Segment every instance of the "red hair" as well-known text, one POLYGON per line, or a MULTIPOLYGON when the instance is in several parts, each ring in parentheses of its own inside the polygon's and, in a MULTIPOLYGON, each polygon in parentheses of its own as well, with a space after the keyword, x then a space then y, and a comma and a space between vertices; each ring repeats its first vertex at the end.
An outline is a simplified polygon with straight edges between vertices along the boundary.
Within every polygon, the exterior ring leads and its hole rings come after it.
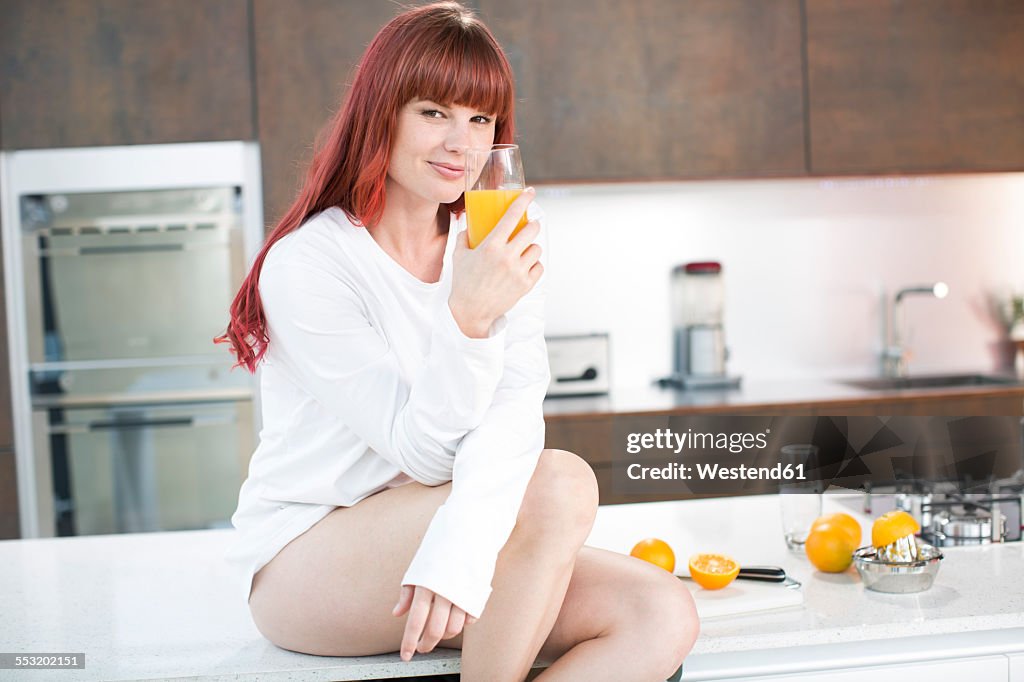
MULTIPOLYGON (((495 118, 495 143, 511 143, 514 138, 514 83, 510 64, 490 30, 457 2, 444 2, 410 9, 395 17, 376 34, 356 68, 354 79, 341 108, 319 137, 303 186, 294 202, 269 235, 230 307, 230 320, 225 334, 214 339, 215 343, 230 343, 237 361, 235 367, 243 365, 254 373, 270 342, 257 286, 266 254, 277 240, 299 228, 310 216, 338 205, 355 224, 375 226, 382 216, 385 200, 385 182, 399 110, 412 99, 428 99, 445 105, 456 104, 492 113, 495 118)), ((463 210, 462 196, 447 208, 457 214, 463 210)))

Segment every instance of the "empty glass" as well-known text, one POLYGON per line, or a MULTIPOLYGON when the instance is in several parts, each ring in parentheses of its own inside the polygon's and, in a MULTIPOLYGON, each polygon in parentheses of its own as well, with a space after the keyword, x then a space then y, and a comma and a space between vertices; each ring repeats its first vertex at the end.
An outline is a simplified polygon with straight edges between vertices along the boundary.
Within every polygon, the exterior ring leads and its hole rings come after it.
POLYGON ((789 466, 796 472, 799 465, 803 465, 802 472, 807 480, 791 480, 781 483, 779 496, 784 539, 788 548, 802 553, 813 522, 822 514, 822 496, 819 491, 821 486, 814 479, 818 470, 818 448, 811 444, 791 444, 783 447, 780 453, 780 460, 784 467, 789 466))

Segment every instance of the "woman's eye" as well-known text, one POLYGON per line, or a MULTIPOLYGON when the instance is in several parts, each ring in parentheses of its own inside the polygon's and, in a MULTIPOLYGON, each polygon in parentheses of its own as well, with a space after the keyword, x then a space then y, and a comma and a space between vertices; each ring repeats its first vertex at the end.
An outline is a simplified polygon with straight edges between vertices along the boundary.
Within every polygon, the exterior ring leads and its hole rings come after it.
POLYGON ((439 118, 443 116, 442 112, 432 109, 428 109, 421 112, 425 117, 432 118, 439 118))
POLYGON ((493 120, 490 116, 479 115, 472 118, 473 121, 478 123, 485 124, 489 124, 493 120))

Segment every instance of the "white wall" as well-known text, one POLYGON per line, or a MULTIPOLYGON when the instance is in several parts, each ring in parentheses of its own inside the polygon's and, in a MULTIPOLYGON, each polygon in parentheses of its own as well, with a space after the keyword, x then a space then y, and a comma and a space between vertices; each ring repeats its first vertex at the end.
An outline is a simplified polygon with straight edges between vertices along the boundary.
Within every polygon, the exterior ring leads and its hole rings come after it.
POLYGON ((538 187, 538 201, 546 211, 550 232, 548 276, 548 335, 608 331, 612 339, 612 387, 637 387, 671 371, 670 270, 676 264, 697 260, 721 260, 726 289, 726 338, 732 352, 729 372, 756 379, 799 377, 846 378, 878 374, 882 338, 883 300, 901 286, 943 280, 951 287, 946 300, 911 296, 904 306, 913 356, 908 369, 913 374, 959 370, 995 371, 1004 362, 1000 348, 1007 333, 990 307, 992 297, 1006 298, 1012 290, 1024 290, 1024 173, 917 177, 732 181, 538 187))

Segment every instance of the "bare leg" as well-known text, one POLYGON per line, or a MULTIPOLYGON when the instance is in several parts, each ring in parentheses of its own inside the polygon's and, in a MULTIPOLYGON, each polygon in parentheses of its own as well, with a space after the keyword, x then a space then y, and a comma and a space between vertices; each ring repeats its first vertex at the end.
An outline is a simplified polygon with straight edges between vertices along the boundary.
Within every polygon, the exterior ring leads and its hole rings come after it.
POLYGON ((580 550, 568 591, 553 629, 540 653, 541 657, 555 662, 537 678, 538 682, 574 681, 578 680, 619 682, 665 680, 675 672, 692 647, 699 633, 699 621, 690 591, 675 577, 662 569, 625 555, 585 546, 580 550))
MULTIPOLYGON (((537 680, 662 680, 674 671, 697 637, 697 622, 690 593, 666 572, 627 556, 579 546, 588 533, 596 504, 592 474, 570 453, 545 450, 525 496, 516 528, 498 559, 491 597, 481 619, 459 636, 442 642, 440 646, 463 649, 463 680, 522 680, 538 652, 547 660, 560 659, 537 680)), ((256 576, 250 605, 256 625, 269 640, 286 649, 321 655, 363 655, 398 651, 405 620, 391 616, 401 579, 437 507, 447 498, 451 485, 432 488, 413 483, 372 496, 351 508, 337 510, 290 544, 256 576)))
POLYGON ((523 680, 554 625, 567 590, 579 550, 591 529, 597 506, 597 487, 591 467, 574 455, 561 451, 546 451, 551 455, 539 464, 525 494, 515 529, 498 558, 491 596, 479 622, 466 628, 462 641, 462 681, 467 682, 482 680, 523 680))
POLYGON ((588 534, 592 519, 590 496, 596 494, 588 473, 574 468, 581 461, 569 459, 547 469, 540 466, 524 500, 518 526, 499 557, 491 598, 480 622, 467 628, 463 637, 443 642, 441 646, 462 646, 462 680, 522 680, 536 656, 555 663, 534 678, 539 682, 607 680, 617 682, 664 680, 674 673, 698 636, 699 623, 691 595, 679 580, 664 570, 625 555, 589 547, 576 548, 575 539, 588 534), (565 503, 574 498, 579 505, 565 503))
MULTIPOLYGON (((437 508, 446 500, 452 485, 429 487, 414 483, 373 495, 350 508, 339 508, 290 543, 255 576, 250 604, 255 624, 265 637, 282 648, 319 655, 354 656, 398 651, 406 619, 392 616, 402 578, 437 508)), ((547 585, 530 594, 531 610, 511 621, 487 614, 499 611, 501 599, 493 593, 479 622, 469 627, 483 630, 476 643, 485 653, 476 657, 471 648, 464 653, 472 667, 474 660, 490 668, 486 642, 523 641, 515 650, 514 670, 530 666, 558 611, 576 551, 589 531, 596 506, 596 492, 582 495, 571 479, 583 480, 582 487, 593 486, 593 475, 586 464, 573 454, 545 449, 525 495, 515 530, 498 558, 496 582, 504 564, 513 554, 526 553, 525 567, 532 580, 555 564, 565 574, 540 580, 547 585), (543 538, 534 547, 527 537, 543 538), (562 497, 554 504, 556 490, 562 497)), ((445 647, 462 648, 462 636, 442 641, 445 647)), ((511 601, 518 604, 520 614, 528 606, 513 594, 511 601)))

